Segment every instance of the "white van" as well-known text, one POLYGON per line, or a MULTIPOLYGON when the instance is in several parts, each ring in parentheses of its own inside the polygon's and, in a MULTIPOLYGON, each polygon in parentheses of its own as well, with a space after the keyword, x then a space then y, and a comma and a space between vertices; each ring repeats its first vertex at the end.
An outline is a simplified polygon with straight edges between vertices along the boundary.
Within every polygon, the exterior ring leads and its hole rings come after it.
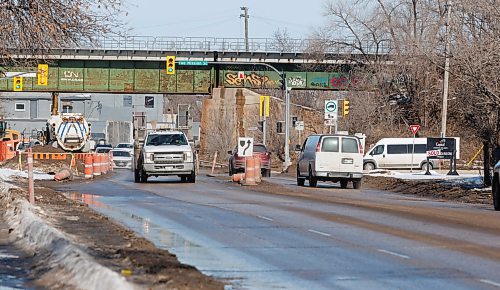
MULTIPOLYGON (((368 171, 380 168, 394 169, 419 168, 426 171, 427 165, 427 138, 384 138, 380 140, 365 154, 363 162, 363 168, 368 171)), ((437 163, 437 159, 430 159, 429 164, 430 170, 436 167, 437 163)), ((457 154, 456 159, 459 159, 460 138, 455 138, 457 146, 457 154)))
POLYGON ((311 135, 305 141, 302 148, 298 145, 296 149, 300 154, 297 166, 297 184, 302 187, 307 179, 309 182, 309 186, 314 187, 317 185, 317 181, 325 181, 340 182, 341 188, 346 188, 349 181, 352 181, 354 189, 359 189, 361 186, 363 159, 363 149, 359 139, 355 136, 343 135, 311 135))

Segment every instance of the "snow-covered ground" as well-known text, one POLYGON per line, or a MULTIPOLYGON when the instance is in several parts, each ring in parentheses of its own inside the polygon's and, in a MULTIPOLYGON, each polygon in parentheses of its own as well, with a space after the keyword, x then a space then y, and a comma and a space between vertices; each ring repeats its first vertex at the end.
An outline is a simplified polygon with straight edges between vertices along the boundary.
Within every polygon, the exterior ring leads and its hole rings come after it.
POLYGON ((396 178, 405 180, 424 181, 435 181, 443 184, 468 188, 477 188, 482 187, 483 183, 483 177, 477 173, 459 173, 459 175, 448 175, 445 173, 441 173, 434 171, 430 171, 431 175, 425 175, 425 171, 416 171, 412 172, 406 171, 400 171, 382 170, 377 170, 369 171, 366 175, 375 177, 379 176, 396 178))
MULTIPOLYGON (((128 283, 125 278, 113 271, 99 264, 68 237, 42 218, 46 214, 41 207, 31 205, 26 199, 14 195, 8 190, 16 186, 7 182, 14 177, 27 178, 27 173, 9 169, 0 168, 0 205, 3 209, 0 213, 13 231, 11 235, 17 236, 17 241, 22 248, 29 252, 41 253, 39 263, 45 273, 41 278, 48 283, 56 285, 62 281, 66 285, 81 289, 120 289, 131 290, 136 289, 135 285, 128 283)), ((53 175, 38 173, 33 174, 35 179, 53 179, 53 175)))
MULTIPOLYGON (((11 179, 13 177, 17 177, 26 178, 29 176, 28 175, 27 171, 23 171, 15 170, 7 168, 0 168, 0 179, 6 180, 7 181, 11 179)), ((37 180, 50 180, 54 179, 54 176, 41 172, 34 170, 34 179, 37 180)))

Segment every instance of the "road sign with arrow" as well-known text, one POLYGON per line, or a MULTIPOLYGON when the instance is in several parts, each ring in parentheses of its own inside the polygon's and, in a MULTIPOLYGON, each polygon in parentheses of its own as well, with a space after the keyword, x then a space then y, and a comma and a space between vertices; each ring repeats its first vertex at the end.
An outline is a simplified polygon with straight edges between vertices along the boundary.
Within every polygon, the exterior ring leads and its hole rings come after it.
POLYGON ((253 138, 244 137, 240 137, 239 139, 238 137, 238 156, 241 157, 252 157, 253 153, 253 138))

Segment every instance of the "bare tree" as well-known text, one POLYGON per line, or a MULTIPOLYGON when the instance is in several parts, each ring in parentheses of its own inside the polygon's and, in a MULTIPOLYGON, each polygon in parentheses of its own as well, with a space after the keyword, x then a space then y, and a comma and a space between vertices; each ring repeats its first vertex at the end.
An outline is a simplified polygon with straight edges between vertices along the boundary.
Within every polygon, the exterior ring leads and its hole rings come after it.
POLYGON ((0 5, 0 55, 4 60, 9 58, 12 50, 23 49, 25 53, 40 52, 44 49, 63 47, 72 47, 84 43, 94 42, 97 37, 117 29, 120 24, 117 18, 122 0, 74 0, 70 1, 60 0, 1 0, 0 5))

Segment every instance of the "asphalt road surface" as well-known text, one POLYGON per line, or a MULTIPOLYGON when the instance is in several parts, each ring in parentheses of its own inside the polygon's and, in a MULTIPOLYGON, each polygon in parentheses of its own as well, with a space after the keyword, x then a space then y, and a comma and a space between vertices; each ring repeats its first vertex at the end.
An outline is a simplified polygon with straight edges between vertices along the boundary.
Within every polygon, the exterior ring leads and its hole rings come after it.
POLYGON ((220 178, 212 178, 199 175, 196 184, 180 183, 178 178, 151 178, 148 184, 134 184, 131 171, 124 171, 114 175, 111 179, 86 183, 65 185, 64 190, 78 191, 85 195, 81 197, 94 208, 124 224, 155 243, 158 247, 167 249, 178 256, 181 262, 193 265, 208 275, 228 279, 233 289, 500 289, 500 214, 491 210, 491 206, 450 203, 365 189, 360 190, 344 189, 325 183, 319 183, 319 188, 297 188, 293 179, 272 178, 265 188, 266 193, 238 186, 220 178))

